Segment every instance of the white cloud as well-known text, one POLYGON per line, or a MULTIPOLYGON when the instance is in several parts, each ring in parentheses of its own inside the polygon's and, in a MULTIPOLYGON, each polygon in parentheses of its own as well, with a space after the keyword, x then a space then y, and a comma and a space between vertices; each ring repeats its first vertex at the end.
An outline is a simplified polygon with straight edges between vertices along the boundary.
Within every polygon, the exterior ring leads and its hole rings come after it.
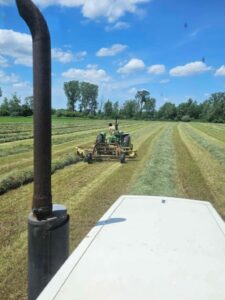
POLYGON ((134 95, 137 93, 137 89, 134 87, 130 89, 129 89, 128 93, 134 95))
POLYGON ((78 80, 82 81, 86 81, 94 83, 99 83, 108 82, 110 79, 105 70, 101 69, 97 69, 97 67, 95 66, 88 65, 86 69, 80 69, 72 68, 63 73, 62 72, 62 76, 66 78, 78 80))
MULTIPOLYGON (((22 33, 11 30, 0 29, 0 65, 2 64, 2 60, 3 56, 9 57, 13 59, 15 64, 27 66, 32 66, 32 39, 30 34, 22 33)), ((72 61, 74 57, 73 53, 70 51, 64 51, 59 48, 52 48, 52 58, 62 63, 68 63, 72 61)), ((75 57, 76 59, 76 56, 80 58, 85 56, 87 52, 83 51, 76 54, 75 57)))
POLYGON ((203 73, 212 69, 212 68, 208 66, 204 63, 200 61, 195 61, 197 62, 192 62, 182 66, 178 66, 170 70, 170 75, 176 77, 181 77, 194 75, 203 73))
POLYGON ((13 84, 13 87, 18 89, 22 89, 25 88, 30 87, 29 84, 29 82, 25 81, 21 81, 23 82, 18 82, 13 84))
POLYGON ((0 78, 1 84, 15 83, 18 82, 19 79, 18 76, 13 73, 9 75, 7 75, 4 71, 0 70, 0 78))
POLYGON ((157 75, 165 73, 166 68, 165 67, 164 65, 160 64, 155 64, 157 65, 153 65, 148 68, 148 73, 157 75))
POLYGON ((225 76, 225 65, 223 65, 218 69, 217 69, 214 75, 217 76, 225 76))
POLYGON ((32 47, 31 36, 27 34, 13 31, 14 30, 6 30, 0 29, 0 54, 9 57, 13 58, 15 64, 20 64, 28 66, 31 66, 32 60, 32 47))
POLYGON ((75 59, 78 61, 83 60, 86 55, 87 57, 87 52, 85 51, 81 51, 75 54, 75 59))
POLYGON ((110 26, 106 26, 105 29, 106 31, 110 31, 121 30, 130 28, 130 24, 126 22, 116 22, 114 25, 110 26))
POLYGON ((101 49, 97 51, 96 56, 101 57, 110 56, 114 56, 118 54, 119 53, 120 53, 126 49, 128 47, 125 45, 119 44, 115 44, 110 47, 108 48, 101 48, 101 49))
POLYGON ((97 69, 98 67, 98 65, 96 64, 89 64, 85 67, 88 69, 97 69))
POLYGON ((8 65, 8 60, 4 57, 0 55, 0 66, 3 67, 7 67, 8 65))
POLYGON ((68 63, 72 61, 73 59, 73 55, 70 51, 66 51, 66 52, 62 50, 59 48, 56 48, 52 49, 52 58, 57 60, 62 63, 68 63))
POLYGON ((170 82, 170 79, 164 79, 160 81, 160 84, 166 84, 170 82))
POLYGON ((130 74, 130 73, 142 70, 145 68, 145 65, 143 61, 139 59, 134 58, 132 59, 126 64, 122 67, 117 70, 118 73, 123 74, 130 74))
MULTIPOLYGON (((110 22, 114 22, 127 13, 137 14, 140 13, 139 5, 150 2, 152 0, 33 0, 38 5, 44 7, 56 5, 68 7, 80 7, 82 12, 83 16, 90 19, 97 19, 102 17, 106 18, 110 22)), ((9 5, 15 2, 12 0, 0 0, 0 5, 9 5)))
POLYGON ((8 5, 14 2, 12 1, 14 0, 0 0, 0 5, 8 5))

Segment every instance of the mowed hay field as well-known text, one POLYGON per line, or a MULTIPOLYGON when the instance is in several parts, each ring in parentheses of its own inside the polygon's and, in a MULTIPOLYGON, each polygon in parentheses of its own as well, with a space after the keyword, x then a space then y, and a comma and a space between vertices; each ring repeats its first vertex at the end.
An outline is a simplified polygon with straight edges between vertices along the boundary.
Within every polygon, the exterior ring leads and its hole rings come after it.
MULTIPOLYGON (((75 146, 88 146, 92 145, 98 132, 107 130, 108 120, 62 119, 53 119, 53 137, 52 190, 54 203, 58 203, 66 205, 71 218, 70 246, 72 251, 103 214, 121 194, 140 194, 183 197, 210 201, 225 220, 225 125, 201 123, 179 123, 136 121, 120 120, 120 129, 131 134, 134 148, 138 150, 138 158, 121 165, 118 161, 96 162, 90 165, 78 160, 75 151, 75 146)), ((0 299, 26 299, 27 267, 27 216, 31 209, 33 181, 32 166, 33 161, 32 146, 32 118, 0 118, 0 241, 0 299)))

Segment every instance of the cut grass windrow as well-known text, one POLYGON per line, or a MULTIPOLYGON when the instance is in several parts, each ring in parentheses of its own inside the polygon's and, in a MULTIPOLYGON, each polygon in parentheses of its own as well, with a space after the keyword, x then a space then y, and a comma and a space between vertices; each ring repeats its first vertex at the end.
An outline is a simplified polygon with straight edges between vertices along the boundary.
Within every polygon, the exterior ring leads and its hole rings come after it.
POLYGON ((154 142, 149 156, 148 160, 140 173, 136 179, 136 182, 131 190, 131 193, 137 194, 169 196, 176 196, 176 164, 175 151, 174 146, 172 140, 172 135, 175 125, 171 124, 169 126, 165 126, 164 130, 160 134, 154 142))
POLYGON ((181 125, 179 131, 182 139, 190 153, 192 157, 197 163, 201 173, 207 186, 209 187, 212 197, 213 198, 209 200, 215 205, 215 207, 225 220, 225 184, 224 186, 225 178, 225 170, 222 164, 204 147, 199 143, 191 136, 190 132, 186 130, 186 125, 181 125))
POLYGON ((201 146, 206 150, 219 162, 225 167, 225 144, 215 138, 212 137, 201 131, 194 128, 189 125, 182 125, 182 130, 186 132, 186 134, 187 134, 201 146))
POLYGON ((192 127, 197 129, 203 132, 209 136, 222 142, 225 143, 225 126, 220 124, 214 124, 196 123, 192 123, 191 125, 192 127))
POLYGON ((194 199, 205 200, 212 200, 213 196, 209 187, 202 174, 198 164, 193 158, 187 146, 182 139, 178 128, 175 128, 173 135, 173 140, 175 145, 176 151, 177 178, 177 182, 181 189, 178 192, 179 197, 194 199))
MULTIPOLYGON (((0 180, 0 195, 2 195, 10 190, 15 189, 22 186, 23 185, 32 182, 34 178, 33 175, 33 170, 31 167, 30 169, 19 171, 14 171, 9 174, 1 179, 0 180)), ((80 159, 75 154, 73 155, 67 155, 60 159, 52 161, 52 174, 61 169, 67 166, 78 162, 80 159)))

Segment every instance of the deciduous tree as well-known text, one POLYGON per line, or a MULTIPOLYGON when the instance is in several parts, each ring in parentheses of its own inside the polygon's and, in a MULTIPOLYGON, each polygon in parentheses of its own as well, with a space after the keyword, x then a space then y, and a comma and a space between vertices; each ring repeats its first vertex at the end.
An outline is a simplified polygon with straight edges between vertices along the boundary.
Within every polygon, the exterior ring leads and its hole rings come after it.
POLYGON ((75 111, 75 106, 76 102, 80 100, 80 88, 79 81, 69 81, 64 83, 64 89, 67 99, 67 104, 68 110, 75 111))

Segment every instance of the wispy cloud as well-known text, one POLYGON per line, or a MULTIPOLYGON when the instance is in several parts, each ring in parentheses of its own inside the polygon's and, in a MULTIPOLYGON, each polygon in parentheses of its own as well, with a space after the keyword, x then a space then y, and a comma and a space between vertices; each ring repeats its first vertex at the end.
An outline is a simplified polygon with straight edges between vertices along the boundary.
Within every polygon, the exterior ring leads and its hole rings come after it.
POLYGON ((192 31, 183 39, 175 45, 175 48, 181 47, 187 44, 192 42, 202 33, 206 30, 210 28, 209 26, 206 26, 202 27, 196 28, 192 31))
POLYGON ((214 76, 218 77, 221 76, 225 76, 225 65, 222 65, 221 67, 217 69, 214 75, 214 76))
POLYGON ((153 65, 148 68, 148 73, 156 75, 159 75, 165 73, 166 69, 165 65, 159 64, 155 64, 157 65, 153 65))
POLYGON ((101 57, 110 56, 114 56, 118 54, 119 53, 120 53, 126 49, 128 47, 125 45, 119 44, 115 44, 110 47, 108 48, 102 48, 97 51, 96 56, 101 57))
POLYGON ((7 75, 4 71, 0 70, 0 80, 2 85, 12 83, 17 83, 19 81, 19 77, 15 74, 14 73, 8 74, 7 75))
POLYGON ((111 31, 120 30, 124 30, 130 28, 130 24, 126 22, 116 22, 115 24, 106 26, 105 29, 105 31, 111 31))

